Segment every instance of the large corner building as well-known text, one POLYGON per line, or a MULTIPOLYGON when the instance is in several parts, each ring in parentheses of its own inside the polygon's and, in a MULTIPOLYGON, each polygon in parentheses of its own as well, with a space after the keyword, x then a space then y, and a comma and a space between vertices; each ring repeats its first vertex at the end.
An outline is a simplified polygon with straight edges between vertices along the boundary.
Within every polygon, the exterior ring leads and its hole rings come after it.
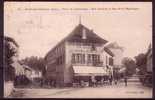
POLYGON ((108 74, 112 74, 111 72, 113 64, 113 58, 114 54, 108 49, 103 47, 108 41, 100 37, 95 33, 94 32, 83 25, 81 24, 80 24, 75 27, 75 28, 68 36, 61 41, 53 48, 49 51, 45 57, 46 65, 46 70, 47 70, 46 74, 46 78, 51 79, 51 80, 56 82, 56 85, 63 86, 70 84, 72 84, 76 79, 80 79, 89 80, 91 76, 100 77, 101 77, 108 74), (107 71, 107 69, 108 67, 109 71, 107 71))

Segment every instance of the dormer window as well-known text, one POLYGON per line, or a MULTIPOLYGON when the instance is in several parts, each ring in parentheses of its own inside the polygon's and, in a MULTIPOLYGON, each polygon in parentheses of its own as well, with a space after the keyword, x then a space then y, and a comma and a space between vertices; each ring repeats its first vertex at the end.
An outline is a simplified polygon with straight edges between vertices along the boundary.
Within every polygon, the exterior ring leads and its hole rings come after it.
POLYGON ((83 28, 82 33, 82 39, 86 39, 87 38, 86 34, 86 30, 87 29, 83 28))

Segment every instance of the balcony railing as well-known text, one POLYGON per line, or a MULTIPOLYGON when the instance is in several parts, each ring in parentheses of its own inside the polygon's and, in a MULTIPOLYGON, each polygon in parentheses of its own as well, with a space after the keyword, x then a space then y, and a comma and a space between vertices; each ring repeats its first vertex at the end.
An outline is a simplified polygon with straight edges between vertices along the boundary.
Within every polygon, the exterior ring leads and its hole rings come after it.
POLYGON ((103 66, 103 62, 99 61, 101 62, 92 62, 80 63, 72 63, 72 65, 81 65, 88 66, 86 65, 91 66, 99 66, 97 67, 102 66, 103 66))

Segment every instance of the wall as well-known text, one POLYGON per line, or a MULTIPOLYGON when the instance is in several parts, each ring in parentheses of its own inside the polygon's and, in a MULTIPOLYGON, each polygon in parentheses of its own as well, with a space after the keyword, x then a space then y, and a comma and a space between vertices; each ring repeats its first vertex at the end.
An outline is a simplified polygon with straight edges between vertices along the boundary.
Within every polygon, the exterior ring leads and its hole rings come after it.
POLYGON ((109 65, 109 57, 113 57, 111 56, 106 52, 104 50, 101 54, 102 59, 103 63, 103 66, 109 65), (107 60, 106 58, 107 56, 107 60))
POLYGON ((41 78, 42 77, 42 73, 40 71, 34 70, 33 70, 31 74, 31 78, 41 78))
POLYGON ((65 62, 65 48, 64 43, 60 43, 62 44, 58 44, 55 48, 51 50, 49 54, 47 56, 46 60, 47 72, 46 74, 47 78, 52 78, 52 77, 56 80, 56 84, 58 85, 62 85, 64 80, 64 73, 63 75, 64 71, 63 73, 65 62), (62 64, 58 64, 58 57, 59 59, 62 55, 63 62, 62 60, 62 64))
POLYGON ((123 55, 123 51, 120 49, 110 48, 110 49, 114 54, 114 65, 117 66, 121 66, 122 64, 123 55))
POLYGON ((10 95, 14 88, 13 81, 7 81, 9 82, 4 82, 4 97, 8 97, 10 95))
POLYGON ((106 71, 107 69, 106 65, 108 65, 110 69, 109 70, 108 72, 109 72, 109 74, 112 74, 113 75, 112 71, 113 72, 113 66, 111 66, 109 65, 109 59, 111 57, 113 58, 113 63, 114 63, 114 57, 113 57, 107 53, 106 51, 104 51, 101 53, 101 56, 103 61, 103 65, 106 71), (108 57, 106 58, 106 57, 108 57), (109 71, 110 71, 110 72, 109 71))

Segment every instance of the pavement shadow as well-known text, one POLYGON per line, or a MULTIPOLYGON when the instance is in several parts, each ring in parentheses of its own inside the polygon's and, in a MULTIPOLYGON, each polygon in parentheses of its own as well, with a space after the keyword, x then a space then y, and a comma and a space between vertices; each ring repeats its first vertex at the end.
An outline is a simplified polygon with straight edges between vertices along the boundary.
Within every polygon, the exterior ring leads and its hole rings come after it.
POLYGON ((67 94, 68 94, 73 91, 75 92, 76 91, 84 89, 85 88, 72 88, 70 89, 63 90, 50 94, 46 95, 46 96, 50 95, 50 96, 54 95, 67 94))

